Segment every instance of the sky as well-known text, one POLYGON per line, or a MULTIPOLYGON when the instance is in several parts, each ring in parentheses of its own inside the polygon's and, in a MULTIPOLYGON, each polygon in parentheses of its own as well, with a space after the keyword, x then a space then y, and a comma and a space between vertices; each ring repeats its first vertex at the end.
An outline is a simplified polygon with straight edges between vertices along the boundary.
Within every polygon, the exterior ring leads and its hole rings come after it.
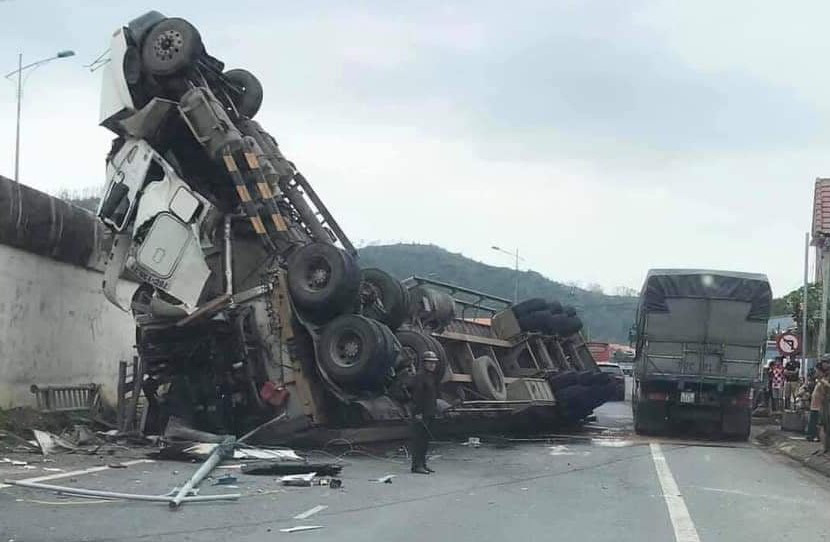
MULTIPOLYGON (((25 64, 71 48, 77 55, 41 66, 24 79, 20 181, 50 193, 99 187, 103 183, 104 159, 113 135, 97 125, 101 74, 83 67, 107 49, 111 32, 149 9, 185 18, 198 26, 207 50, 231 67, 246 67, 262 81, 266 96, 257 120, 277 138, 283 150, 312 183, 353 241, 361 244, 399 242, 432 243, 490 264, 512 266, 511 257, 491 249, 495 245, 520 254, 522 269, 533 269, 557 281, 602 286, 606 292, 639 287, 648 268, 685 266, 767 273, 777 296, 798 287, 803 279, 804 233, 809 230, 814 179, 830 175, 830 70, 826 69, 830 48, 825 29, 830 10, 828 2, 587 0, 351 2, 246 2, 179 1, 170 3, 0 0, 0 74, 15 69, 21 50, 25 64)), ((15 83, 0 80, 0 175, 13 176, 15 83)))

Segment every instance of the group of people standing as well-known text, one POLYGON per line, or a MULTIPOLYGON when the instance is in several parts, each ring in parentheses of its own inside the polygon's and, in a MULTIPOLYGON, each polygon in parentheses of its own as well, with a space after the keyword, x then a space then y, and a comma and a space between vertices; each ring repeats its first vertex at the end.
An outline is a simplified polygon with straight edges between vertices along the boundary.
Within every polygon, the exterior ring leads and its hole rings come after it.
MULTIPOLYGON (((799 377, 801 367, 799 361, 791 357, 785 362, 783 358, 779 357, 772 361, 765 369, 769 407, 771 412, 787 409, 796 410, 808 410, 807 431, 807 441, 819 441, 818 428, 823 412, 825 418, 829 416, 824 406, 830 394, 830 355, 824 355, 815 368, 809 371, 806 379, 799 377)), ((829 420, 825 419, 823 423, 826 432, 829 420)))

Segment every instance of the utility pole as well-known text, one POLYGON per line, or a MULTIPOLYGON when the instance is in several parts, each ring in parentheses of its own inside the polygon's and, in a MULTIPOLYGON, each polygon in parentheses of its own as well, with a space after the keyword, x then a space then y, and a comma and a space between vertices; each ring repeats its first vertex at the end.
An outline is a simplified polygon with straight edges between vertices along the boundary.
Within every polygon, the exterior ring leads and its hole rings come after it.
POLYGON ((515 278, 514 291, 514 303, 518 301, 519 279, 520 281, 519 266, 520 257, 519 254, 519 250, 517 247, 514 252, 506 250, 494 245, 491 249, 514 257, 515 264, 514 267, 515 278))
POLYGON ((15 183, 19 183, 19 167, 20 145, 20 129, 21 113, 22 91, 22 61, 23 55, 21 51, 18 58, 18 68, 17 72, 18 76, 17 95, 16 128, 15 150, 14 171, 14 179, 15 183))
POLYGON ((808 231, 805 235, 804 268, 804 272, 803 297, 801 313, 802 339, 801 344, 802 356, 801 370, 802 376, 806 382, 807 372, 808 342, 807 343, 808 309, 808 290, 809 286, 808 279, 809 254, 810 238, 810 234, 808 231))

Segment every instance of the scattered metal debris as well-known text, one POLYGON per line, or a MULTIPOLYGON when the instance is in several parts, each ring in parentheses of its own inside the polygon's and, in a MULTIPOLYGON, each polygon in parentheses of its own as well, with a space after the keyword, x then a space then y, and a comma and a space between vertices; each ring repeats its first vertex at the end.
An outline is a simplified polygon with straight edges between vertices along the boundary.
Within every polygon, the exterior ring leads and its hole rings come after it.
POLYGON ((318 505, 312 508, 294 516, 293 519, 297 519, 299 520, 306 519, 311 516, 316 514, 328 508, 328 505, 318 505))
POLYGON ((261 475, 281 475, 304 474, 314 472, 323 476, 333 476, 339 474, 342 469, 342 465, 334 463, 308 463, 286 462, 256 462, 242 465, 241 470, 244 474, 261 475))
POLYGON ((174 509, 180 506, 186 497, 187 493, 195 487, 225 458, 231 455, 233 451, 233 447, 236 441, 234 437, 229 436, 221 443, 215 446, 209 457, 200 467, 169 503, 170 507, 174 509))
POLYGON ((241 494, 229 494, 198 496, 186 497, 185 495, 172 497, 169 495, 148 495, 127 493, 113 492, 101 490, 95 490, 73 487, 60 486, 23 480, 7 480, 3 483, 16 486, 53 491, 63 494, 98 497, 104 498, 158 502, 168 502, 172 506, 177 506, 183 502, 202 502, 222 500, 237 500, 241 494))
POLYGON ((237 483, 238 481, 237 477, 229 474, 229 475, 222 476, 216 479, 213 485, 232 485, 237 483))
POLYGON ((280 529, 280 532, 287 533, 299 532, 303 531, 314 530, 323 528, 323 526, 315 525, 313 526, 299 526, 287 528, 280 529))
POLYGON ((393 479, 397 476, 393 474, 388 474, 386 475, 381 477, 373 481, 380 483, 384 483, 391 484, 393 479))

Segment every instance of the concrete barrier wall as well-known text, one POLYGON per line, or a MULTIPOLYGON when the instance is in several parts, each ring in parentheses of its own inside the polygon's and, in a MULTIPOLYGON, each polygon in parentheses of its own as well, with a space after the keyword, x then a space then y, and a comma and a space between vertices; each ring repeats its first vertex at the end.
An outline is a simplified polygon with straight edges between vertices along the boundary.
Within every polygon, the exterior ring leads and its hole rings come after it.
POLYGON ((9 246, 0 244, 0 407, 34 405, 34 397, 29 390, 30 385, 63 385, 95 382, 102 385, 106 402, 114 404, 116 395, 118 360, 131 357, 135 334, 132 317, 107 302, 101 292, 102 273, 94 270, 60 262, 9 246))

